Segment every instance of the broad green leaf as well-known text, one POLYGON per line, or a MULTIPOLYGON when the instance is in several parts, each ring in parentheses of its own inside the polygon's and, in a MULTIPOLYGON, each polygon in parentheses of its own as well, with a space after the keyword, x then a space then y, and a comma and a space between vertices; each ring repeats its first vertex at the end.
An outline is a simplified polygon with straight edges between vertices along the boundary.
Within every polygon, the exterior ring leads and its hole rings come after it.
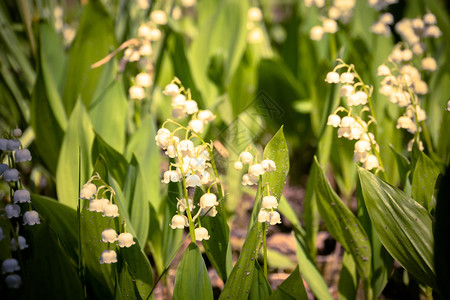
POLYGON ((142 120, 141 126, 134 134, 128 143, 125 157, 130 160, 133 154, 134 154, 139 164, 142 176, 145 183, 145 197, 153 206, 157 211, 159 210, 162 200, 160 196, 160 181, 161 183, 160 173, 155 171, 160 169, 160 162, 161 160, 160 151, 155 142, 156 128, 155 121, 150 115, 146 119, 142 120))
POLYGON ((63 246, 69 255, 74 259, 78 259, 77 246, 78 235, 76 210, 73 209, 53 199, 47 197, 34 194, 31 194, 31 199, 33 206, 39 214, 57 234, 62 243, 63 246))
POLYGON ((302 269, 303 276, 309 287, 317 299, 325 299, 329 300, 333 299, 328 289, 328 287, 325 281, 314 262, 309 256, 310 253, 307 250, 305 246, 305 242, 300 235, 296 234, 297 248, 297 257, 299 265, 302 269))
POLYGON ((146 198, 141 169, 134 156, 133 156, 129 166, 123 189, 124 194, 127 202, 125 205, 128 211, 130 219, 128 220, 132 223, 136 233, 136 237, 142 245, 145 245, 148 237, 149 225, 149 216, 148 201, 146 198))
POLYGON ((255 222, 248 235, 245 241, 240 255, 224 287, 219 299, 247 299, 253 280, 253 276, 258 276, 255 268, 254 261, 257 257, 260 248, 262 243, 262 234, 263 227, 261 222, 255 222))
POLYGON ((206 267, 198 247, 195 243, 191 243, 185 251, 179 265, 178 266, 175 281, 173 298, 174 300, 181 299, 195 299, 204 300, 213 299, 213 295, 212 288, 206 267))
POLYGON ((411 166, 410 168, 410 163, 408 159, 402 154, 397 151, 393 146, 394 145, 389 145, 392 152, 393 152, 397 162, 398 169, 400 176, 402 186, 405 187, 408 180, 408 176, 411 166))
POLYGON ((26 230, 31 234, 31 239, 27 240, 29 241, 31 254, 24 257, 24 265, 23 280, 28 284, 26 289, 29 294, 27 298, 32 299, 47 299, 51 294, 66 299, 83 299, 83 289, 74 263, 69 257, 61 245, 57 235, 47 222, 43 220, 41 224, 36 226, 26 226, 26 230), (45 267, 42 266, 45 261, 45 267))
POLYGON ((249 293, 248 299, 253 300, 255 300, 268 299, 269 297, 273 292, 271 287, 267 279, 264 275, 264 273, 259 264, 257 260, 255 260, 254 263, 254 268, 256 272, 255 276, 253 276, 253 279, 249 293))
POLYGON ((347 252, 345 252, 343 258, 341 271, 339 276, 338 289, 338 295, 339 299, 347 299, 349 300, 356 299, 356 297, 358 286, 358 276, 355 263, 351 255, 347 252))
POLYGON ((434 207, 433 198, 434 190, 437 179, 440 173, 440 170, 432 160, 421 151, 419 153, 414 169, 412 183, 412 197, 421 204, 429 211, 434 207))
POLYGON ((91 70, 91 65, 108 55, 110 50, 115 46, 114 29, 112 20, 105 9, 101 1, 97 0, 90 0, 84 7, 80 22, 75 39, 72 44, 70 50, 67 74, 69 74, 65 83, 63 98, 65 110, 69 115, 74 107, 79 96, 87 108, 93 97, 98 82, 102 72, 102 67, 91 70))
POLYGON ((288 278, 281 283, 281 284, 275 291, 269 299, 272 300, 307 300, 308 298, 305 288, 303 284, 303 280, 300 273, 299 267, 298 265, 288 278))
POLYGON ((124 152, 125 144, 125 137, 127 112, 128 106, 127 97, 124 90, 123 83, 120 79, 114 76, 118 71, 114 61, 110 61, 103 69, 97 88, 89 105, 89 113, 94 130, 113 148, 120 153, 124 152))
POLYGON ((237 67, 244 51, 246 43, 247 30, 246 28, 248 5, 247 1, 234 0, 218 1, 216 5, 211 4, 207 10, 202 8, 209 4, 199 4, 199 28, 202 28, 198 35, 193 41, 188 54, 189 60, 191 64, 192 72, 197 86, 201 92, 206 105, 214 98, 215 94, 214 87, 207 75, 208 70, 212 57, 221 53, 225 55, 223 64, 224 74, 224 84, 227 86, 237 67))
POLYGON ((92 159, 97 158, 100 153, 103 156, 109 168, 110 173, 119 183, 122 188, 126 177, 128 163, 124 156, 118 152, 113 148, 98 134, 96 134, 92 148, 92 159))
POLYGON ((90 178, 92 169, 91 164, 91 151, 94 135, 89 118, 82 102, 79 100, 70 117, 68 125, 61 147, 56 174, 56 183, 58 200, 62 203, 76 209, 78 201, 79 186, 79 174, 82 185, 90 178), (79 171, 79 162, 81 168, 79 171))
POLYGON ((371 256, 372 258, 371 247, 366 232, 356 217, 342 201, 330 185, 318 163, 317 159, 314 160, 317 168, 317 181, 316 191, 318 207, 322 218, 327 226, 328 229, 335 239, 340 242, 346 251, 350 253, 355 261, 358 273, 365 283, 370 279, 371 273, 371 256))
POLYGON ((312 164, 310 168, 306 189, 304 207, 302 214, 305 226, 305 232, 304 236, 305 242, 305 249, 307 249, 309 254, 313 261, 315 261, 316 253, 316 237, 319 230, 320 220, 320 214, 318 210, 317 203, 317 198, 315 193, 317 182, 317 174, 316 176, 317 169, 316 164, 312 164))
POLYGON ((450 299, 450 258, 448 254, 448 250, 450 246, 449 234, 450 230, 450 202, 448 201, 450 198, 450 168, 447 167, 445 176, 443 178, 440 184, 440 188, 438 193, 435 214, 435 227, 434 236, 435 240, 434 251, 435 256, 434 259, 435 269, 436 267, 437 282, 440 294, 442 295, 442 299, 450 299))
POLYGON ((433 263, 433 246, 434 242, 432 232, 432 220, 426 209, 419 204, 400 190, 383 181, 365 169, 360 168, 358 169, 364 199, 369 215, 381 241, 387 250, 410 274, 423 283, 434 287, 436 284, 436 280, 433 263))

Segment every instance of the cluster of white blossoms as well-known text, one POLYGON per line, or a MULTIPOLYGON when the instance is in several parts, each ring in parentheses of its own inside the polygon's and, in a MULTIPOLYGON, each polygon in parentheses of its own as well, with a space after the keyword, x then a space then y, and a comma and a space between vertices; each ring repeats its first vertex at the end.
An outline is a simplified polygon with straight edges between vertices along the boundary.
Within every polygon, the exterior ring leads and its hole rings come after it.
POLYGON ((443 34, 437 25, 436 26, 437 21, 435 16, 431 12, 427 12, 422 18, 407 19, 403 19, 397 23, 396 22, 395 28, 404 41, 408 44, 412 51, 415 55, 419 55, 423 54, 426 50, 424 40, 426 38, 438 38, 443 34))
POLYGON ((369 122, 364 121, 361 116, 364 112, 371 112, 369 101, 372 93, 372 87, 365 85, 362 81, 360 77, 356 72, 353 65, 348 65, 342 62, 336 66, 333 71, 327 74, 325 81, 331 84, 342 84, 340 91, 340 95, 347 107, 339 106, 328 118, 327 124, 338 129, 337 133, 339 138, 345 138, 349 140, 356 140, 354 151, 354 161, 361 163, 363 167, 369 170, 381 168, 378 157, 379 147, 372 132, 369 132, 369 126, 373 121, 372 116, 368 116, 369 122), (353 115, 353 107, 359 107, 359 115, 353 115), (346 112, 347 114, 341 118, 337 112, 346 112), (348 69, 340 74, 336 71, 340 69, 348 69))
POLYGON ((244 165, 248 165, 247 173, 244 174, 241 181, 242 185, 258 185, 259 176, 267 172, 271 172, 276 170, 275 162, 269 159, 265 159, 260 162, 258 162, 256 155, 254 155, 247 149, 240 153, 238 161, 235 162, 234 167, 237 170, 243 170, 244 165))
MULTIPOLYGON (((16 167, 20 163, 31 161, 32 157, 30 151, 22 146, 21 142, 18 138, 22 135, 22 131, 17 127, 4 138, 0 138, 0 148, 2 160, 7 158, 8 164, 0 163, 0 175, 9 185, 11 199, 7 200, 7 204, 4 207, 4 214, 10 221, 7 231, 11 231, 11 238, 9 244, 10 251, 20 251, 29 247, 25 238, 19 234, 21 222, 19 218, 22 216, 23 225, 28 225, 32 226, 40 223, 39 214, 32 208, 30 192, 24 188, 20 179, 20 173, 16 167)), ((7 275, 5 279, 6 285, 10 288, 16 289, 20 286, 22 281, 20 275, 12 273, 20 270, 19 264, 15 258, 10 258, 3 261, 2 266, 2 273, 7 275)), ((0 241, 10 236, 4 233, 4 228, 0 227, 0 241)))
POLYGON ((388 36, 388 38, 391 34, 391 32, 390 25, 394 24, 394 19, 392 14, 390 13, 384 13, 379 17, 378 21, 374 23, 371 27, 371 30, 374 34, 388 36))
POLYGON ((123 59, 130 62, 138 61, 142 71, 136 75, 133 81, 133 85, 129 89, 129 98, 137 100, 143 100, 147 95, 146 89, 151 87, 153 84, 153 47, 152 43, 159 41, 162 35, 161 30, 157 27, 166 25, 168 21, 166 13, 161 10, 153 10, 150 15, 150 21, 142 24, 138 27, 137 39, 129 40, 132 41, 125 51, 123 59))
POLYGON ((168 157, 175 160, 164 173, 162 182, 167 184, 171 182, 181 182, 183 186, 183 199, 178 199, 177 212, 173 217, 170 226, 174 229, 188 227, 195 233, 195 239, 199 241, 210 239, 207 229, 201 226, 200 216, 207 216, 214 217, 217 213, 216 207, 219 203, 216 194, 210 192, 213 185, 220 184, 214 173, 211 160, 212 145, 204 142, 199 134, 203 132, 206 124, 214 120, 215 116, 210 110, 199 110, 197 102, 191 99, 190 91, 185 89, 177 77, 164 88, 164 95, 172 97, 173 117, 178 118, 189 117, 188 125, 184 126, 173 120, 167 120, 158 131, 155 139, 157 146, 163 150, 168 157), (208 191, 201 196, 198 206, 195 207, 193 200, 188 197, 188 188, 196 188, 206 186, 208 191), (168 123, 175 127, 172 131, 165 127, 168 123))
POLYGON ((281 222, 281 218, 280 214, 276 211, 275 210, 278 206, 278 202, 276 197, 268 195, 263 197, 261 205, 261 208, 258 214, 258 222, 264 223, 272 225, 280 224, 281 222))
MULTIPOLYGON (((344 23, 348 23, 351 18, 353 14, 353 9, 355 5, 355 0, 334 0, 331 6, 327 8, 327 14, 320 17, 322 24, 314 26, 310 29, 310 36, 311 40, 320 41, 325 33, 335 34, 338 30, 338 25, 337 21, 344 23)), ((305 6, 309 7, 314 5, 322 9, 325 5, 325 1, 321 0, 305 0, 305 6)))
POLYGON ((64 40, 64 44, 65 46, 69 46, 71 44, 75 37, 76 33, 75 29, 68 24, 64 22, 64 17, 63 19, 64 12, 62 7, 58 5, 57 7, 56 5, 53 11, 54 25, 54 26, 57 33, 62 34, 64 40))
MULTIPOLYGON (((88 211, 102 213, 102 216, 112 219, 115 218, 119 218, 119 209, 117 205, 112 203, 116 201, 115 191, 100 178, 99 174, 95 174, 85 183, 80 191, 80 199, 89 200, 88 211), (98 181, 102 183, 98 188, 92 181, 98 181)), ((119 247, 129 247, 135 244, 132 234, 126 232, 126 225, 124 222, 124 232, 119 234, 112 228, 108 228, 102 231, 101 237, 103 242, 109 245, 113 243, 117 242, 119 247)), ((117 252, 109 249, 102 252, 100 259, 101 264, 117 263, 117 252)))
POLYGON ((263 19, 263 15, 261 9, 258 7, 250 7, 248 11, 247 24, 248 33, 247 37, 247 41, 252 44, 260 43, 263 39, 264 35, 263 31, 259 25, 260 23, 263 19))
MULTIPOLYGON (((413 134, 415 134, 422 129, 420 127, 420 122, 425 121, 427 117, 426 113, 420 106, 418 95, 422 95, 428 93, 428 88, 426 82, 423 81, 419 72, 416 68, 409 64, 405 64, 400 66, 391 60, 387 63, 379 66, 376 74, 383 77, 380 89, 380 93, 386 95, 391 102, 405 109, 404 114, 398 118, 396 127, 399 129, 404 129, 413 134)), ((408 144, 408 151, 411 151, 414 140, 413 138, 408 144)), ((419 148, 423 150, 422 142, 419 141, 419 148)))

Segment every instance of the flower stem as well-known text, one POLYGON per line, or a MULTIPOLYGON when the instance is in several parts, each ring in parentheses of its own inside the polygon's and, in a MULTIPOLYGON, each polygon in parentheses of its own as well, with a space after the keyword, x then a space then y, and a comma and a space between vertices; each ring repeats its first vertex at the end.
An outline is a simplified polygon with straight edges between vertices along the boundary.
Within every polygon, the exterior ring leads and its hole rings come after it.
POLYGON ((263 225, 263 244, 264 262, 264 275, 267 280, 268 271, 267 273, 268 266, 267 268, 267 249, 266 232, 266 224, 265 222, 261 225, 263 225))

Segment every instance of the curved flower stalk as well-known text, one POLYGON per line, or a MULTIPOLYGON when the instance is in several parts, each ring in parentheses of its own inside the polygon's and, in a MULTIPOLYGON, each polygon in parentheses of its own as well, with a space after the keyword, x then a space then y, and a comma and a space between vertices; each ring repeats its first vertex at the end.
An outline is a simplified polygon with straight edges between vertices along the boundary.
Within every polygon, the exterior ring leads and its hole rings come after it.
MULTIPOLYGON (((85 183, 80 191, 80 199, 89 200, 88 211, 98 213, 102 213, 103 217, 108 218, 108 223, 110 224, 113 219, 117 221, 116 224, 119 224, 119 219, 120 215, 115 190, 103 180, 98 173, 93 176, 85 183), (100 182, 101 186, 96 186, 93 182, 100 182)), ((120 248, 129 248, 135 244, 134 238, 132 234, 127 232, 126 227, 126 221, 123 221, 123 230, 118 232, 112 228, 105 228, 102 232, 100 240, 108 245, 108 249, 102 252, 100 259, 100 264, 109 264, 118 262, 116 250, 110 249, 117 241, 117 246, 120 248)))
POLYGON ((5 134, 4 138, 0 138, 0 161, 7 161, 7 164, 0 164, 0 174, 9 186, 9 198, 3 206, 5 214, 9 222, 9 226, 5 228, 0 227, 0 241, 6 238, 5 233, 10 230, 11 239, 8 244, 10 251, 10 257, 2 262, 2 270, 3 274, 8 274, 5 279, 6 286, 11 289, 16 289, 20 287, 22 283, 21 275, 13 273, 22 270, 21 266, 22 258, 21 251, 29 247, 27 241, 20 233, 20 229, 24 226, 32 226, 40 224, 41 221, 38 213, 33 209, 31 201, 30 192, 23 186, 20 173, 18 169, 18 164, 24 163, 32 160, 31 152, 27 149, 22 147, 20 139, 22 132, 18 127, 5 134))
POLYGON ((349 140, 356 140, 354 151, 354 161, 361 164, 365 169, 385 172, 382 163, 376 138, 374 133, 370 131, 370 125, 376 124, 376 120, 373 107, 372 98, 372 87, 364 83, 353 65, 349 65, 338 59, 339 64, 332 71, 327 74, 325 81, 331 84, 342 84, 340 91, 340 95, 343 100, 345 106, 339 106, 328 118, 327 124, 338 129, 337 133, 339 138, 345 138, 349 140), (340 75, 337 70, 346 70, 340 75))
POLYGON ((164 89, 163 94, 171 97, 172 115, 176 118, 188 118, 188 125, 184 126, 174 120, 168 119, 158 131, 155 140, 158 147, 162 149, 169 158, 174 159, 163 176, 162 182, 167 184, 171 182, 181 182, 183 191, 182 198, 178 199, 177 210, 170 225, 173 229, 189 227, 191 242, 206 240, 210 238, 207 228, 202 227, 199 216, 216 216, 218 203, 223 200, 224 196, 213 155, 213 145, 204 141, 200 135, 208 124, 215 119, 215 115, 209 110, 199 110, 196 101, 192 99, 190 91, 185 89, 178 78, 174 78, 164 89), (188 195, 188 189, 197 187, 204 187, 206 192, 201 198, 197 208, 188 195), (210 191, 216 185, 218 196, 210 191), (169 131, 168 126, 173 129, 169 131))

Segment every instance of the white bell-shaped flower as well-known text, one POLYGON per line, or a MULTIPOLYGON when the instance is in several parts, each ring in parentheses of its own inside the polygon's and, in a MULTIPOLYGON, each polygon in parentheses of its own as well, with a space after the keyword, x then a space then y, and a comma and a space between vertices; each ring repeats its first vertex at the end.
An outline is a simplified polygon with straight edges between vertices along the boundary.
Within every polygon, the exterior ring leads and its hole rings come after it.
POLYGON ((243 167, 243 163, 239 161, 237 161, 236 163, 235 161, 234 168, 237 170, 241 170, 243 167))
POLYGON ((119 210, 117 205, 109 203, 110 204, 105 205, 104 209, 103 210, 103 216, 106 217, 113 217, 111 218, 119 217, 119 210))
POLYGON ((186 96, 182 94, 177 94, 173 96, 172 95, 171 105, 174 107, 182 107, 184 109, 186 101, 186 96))
POLYGON ((241 183, 243 185, 256 185, 258 182, 258 177, 250 174, 244 174, 242 178, 241 183))
POLYGON ((177 228, 182 229, 189 226, 187 217, 183 215, 177 215, 179 214, 172 216, 171 224, 169 225, 172 229, 176 229, 177 228))
POLYGON ((339 83, 340 81, 340 77, 338 73, 336 72, 328 72, 325 81, 329 83, 339 83))
POLYGON ((321 26, 313 26, 310 31, 310 36, 311 40, 320 41, 322 38, 324 34, 324 28, 321 26))
POLYGON ((187 114, 185 110, 185 106, 184 105, 182 106, 173 107, 172 112, 172 116, 177 119, 179 119, 183 118, 187 116, 187 114))
POLYGON ((194 132, 198 133, 202 133, 204 129, 204 122, 198 119, 196 120, 192 120, 189 122, 189 126, 194 132))
POLYGON ((369 151, 371 150, 371 146, 370 142, 369 142, 365 140, 360 140, 355 143, 355 152, 360 152, 360 153, 369 151))
POLYGON ((269 224, 271 225, 275 225, 281 223, 281 218, 279 213, 275 211, 271 211, 269 214, 269 224))
POLYGON ((205 124, 210 122, 214 120, 216 117, 211 111, 207 110, 200 110, 197 115, 197 118, 205 123, 205 124))
POLYGON ((192 141, 187 139, 179 142, 178 147, 179 151, 183 157, 187 156, 190 157, 194 157, 194 149, 195 149, 194 145, 192 141))
POLYGON ((92 198, 97 191, 97 190, 96 186, 92 183, 88 183, 84 184, 80 192, 80 198, 88 200, 92 198))
POLYGON ((105 206, 109 204, 109 200, 107 199, 105 199, 101 198, 103 199, 94 199, 89 202, 89 206, 87 210, 93 212, 103 212, 105 207, 105 206))
POLYGON ((7 150, 12 151, 19 150, 19 149, 21 146, 21 144, 19 140, 15 139, 10 139, 12 140, 8 140, 7 146, 7 150))
POLYGON ((209 240, 210 236, 209 237, 208 231, 207 229, 203 227, 200 227, 195 229, 195 236, 197 241, 208 240, 209 240))
POLYGON ((249 175, 256 176, 263 175, 265 172, 263 167, 261 163, 260 165, 259 163, 250 166, 248 171, 249 175))
POLYGON ((24 148, 25 149, 22 149, 16 150, 15 155, 15 160, 16 162, 20 162, 31 161, 32 159, 32 158, 31 154, 29 150, 24 148))
POLYGON ((359 162, 363 163, 368 160, 367 159, 369 155, 369 153, 367 152, 360 152, 354 151, 353 161, 355 162, 359 162))
POLYGON ((16 190, 14 193, 13 200, 15 204, 20 203, 31 203, 30 194, 28 190, 16 190))
POLYGON ((119 247, 123 248, 124 247, 128 248, 135 244, 132 234, 128 233, 121 233, 118 238, 118 243, 119 247))
POLYGON ((347 72, 340 74, 340 81, 341 83, 350 84, 354 83, 354 75, 351 73, 347 72))
POLYGON ((2 273, 5 274, 12 273, 21 269, 17 260, 13 258, 7 258, 9 259, 5 259, 2 264, 2 273))
POLYGON ((268 213, 265 209, 261 209, 259 213, 258 214, 258 222, 264 223, 262 222, 268 222, 270 219, 269 211, 268 213))
POLYGON ((10 246, 11 250, 15 251, 18 249, 23 250, 29 247, 28 246, 28 245, 25 238, 22 236, 18 236, 17 241, 19 242, 17 243, 15 238, 13 238, 12 237, 10 246))
POLYGON ((194 174, 186 177, 186 186, 189 187, 193 187, 200 186, 202 185, 201 180, 199 176, 195 174, 194 174))
POLYGON ((266 159, 262 161, 261 164, 263 168, 264 172, 269 172, 274 171, 276 170, 276 166, 274 161, 269 159, 266 159))
POLYGON ((174 96, 179 94, 180 92, 178 85, 177 85, 173 83, 166 85, 165 90, 164 88, 163 94, 167 96, 174 96))
POLYGON ((6 182, 18 181, 19 179, 19 173, 17 169, 13 168, 14 169, 8 169, 4 171, 3 175, 6 182))
POLYGON ((35 225, 40 224, 39 214, 36 211, 32 210, 24 213, 23 219, 24 221, 24 225, 28 225, 32 226, 35 225))
POLYGON ((129 95, 131 99, 135 99, 140 100, 144 99, 146 95, 145 94, 145 90, 142 86, 134 85, 129 88, 129 95))
POLYGON ((211 181, 211 176, 209 172, 205 171, 201 173, 201 184, 205 184, 203 185, 209 184, 212 180, 211 181))
POLYGON ((253 156, 250 152, 246 151, 245 151, 241 153, 239 158, 242 163, 245 164, 250 164, 253 160, 253 156))
POLYGON ((204 159, 200 158, 195 158, 195 157, 191 159, 190 158, 189 165, 192 170, 199 171, 201 171, 205 169, 206 167, 206 162, 204 159))
POLYGON ((151 12, 150 17, 151 21, 158 25, 165 25, 167 22, 167 17, 166 13, 162 10, 155 10, 151 12))
POLYGON ((0 150, 5 151, 7 150, 8 140, 3 138, 0 138, 0 150))
POLYGON ((0 166, 0 176, 3 175, 4 172, 9 168, 7 164, 5 164, 1 163, 0 166))
POLYGON ((156 137, 155 135, 155 140, 157 144, 157 146, 164 150, 166 150, 168 146, 172 144, 173 140, 172 136, 171 138, 171 133, 168 129, 164 128, 160 128, 158 131, 156 137))
MULTIPOLYGON (((177 207, 178 211, 183 212, 186 210, 187 206, 186 200, 183 197, 182 199, 178 199, 177 207)), ((189 199, 188 201, 189 207, 191 211, 195 208, 195 206, 192 199, 189 199)))
POLYGON ((13 133, 14 138, 15 137, 19 137, 22 136, 22 130, 19 128, 15 128, 12 133, 13 133))
POLYGON ((201 214, 202 216, 215 217, 217 214, 217 210, 215 206, 212 207, 206 208, 205 208, 201 210, 201 214))
POLYGON ((162 182, 167 184, 170 182, 179 182, 180 180, 180 175, 178 171, 169 170, 164 173, 162 182))
POLYGON ((117 261, 117 253, 113 250, 106 250, 102 252, 100 259, 100 264, 107 264, 116 263, 117 261))
POLYGON ((18 289, 22 283, 22 279, 21 279, 20 275, 16 274, 10 274, 5 278, 5 282, 8 288, 13 289, 18 289))
POLYGON ((177 154, 177 150, 176 146, 172 145, 169 145, 167 148, 167 150, 165 152, 166 155, 171 158, 175 158, 177 154))
POLYGON ((5 211, 7 215, 8 218, 19 217, 20 213, 20 207, 16 204, 7 204, 5 207, 5 211))
POLYGON ((198 112, 198 106, 196 101, 192 100, 187 100, 185 103, 185 112, 190 115, 191 114, 198 112))
POLYGON ((150 74, 145 72, 140 72, 142 73, 137 74, 135 78, 136 80, 136 84, 139 86, 146 87, 150 87, 152 84, 152 78, 150 74))
POLYGON ((264 196, 262 202, 262 206, 260 207, 267 209, 277 208, 278 204, 277 200, 275 196, 264 196))
POLYGON ((203 208, 207 208, 215 206, 219 204, 217 201, 217 198, 215 194, 211 193, 206 193, 202 195, 200 199, 200 207, 203 208))
POLYGON ((370 170, 374 169, 379 167, 379 163, 377 157, 374 155, 369 155, 363 166, 365 169, 370 170))
POLYGON ((258 7, 250 7, 248 11, 248 20, 253 22, 257 22, 261 21, 263 16, 262 13, 261 9, 258 7))
POLYGON ((327 125, 330 125, 336 128, 337 127, 340 125, 341 120, 340 116, 339 116, 335 114, 330 114, 328 118, 327 125))
POLYGON ((113 243, 118 240, 118 235, 116 231, 114 229, 110 228, 102 231, 102 242, 107 243, 113 243))

